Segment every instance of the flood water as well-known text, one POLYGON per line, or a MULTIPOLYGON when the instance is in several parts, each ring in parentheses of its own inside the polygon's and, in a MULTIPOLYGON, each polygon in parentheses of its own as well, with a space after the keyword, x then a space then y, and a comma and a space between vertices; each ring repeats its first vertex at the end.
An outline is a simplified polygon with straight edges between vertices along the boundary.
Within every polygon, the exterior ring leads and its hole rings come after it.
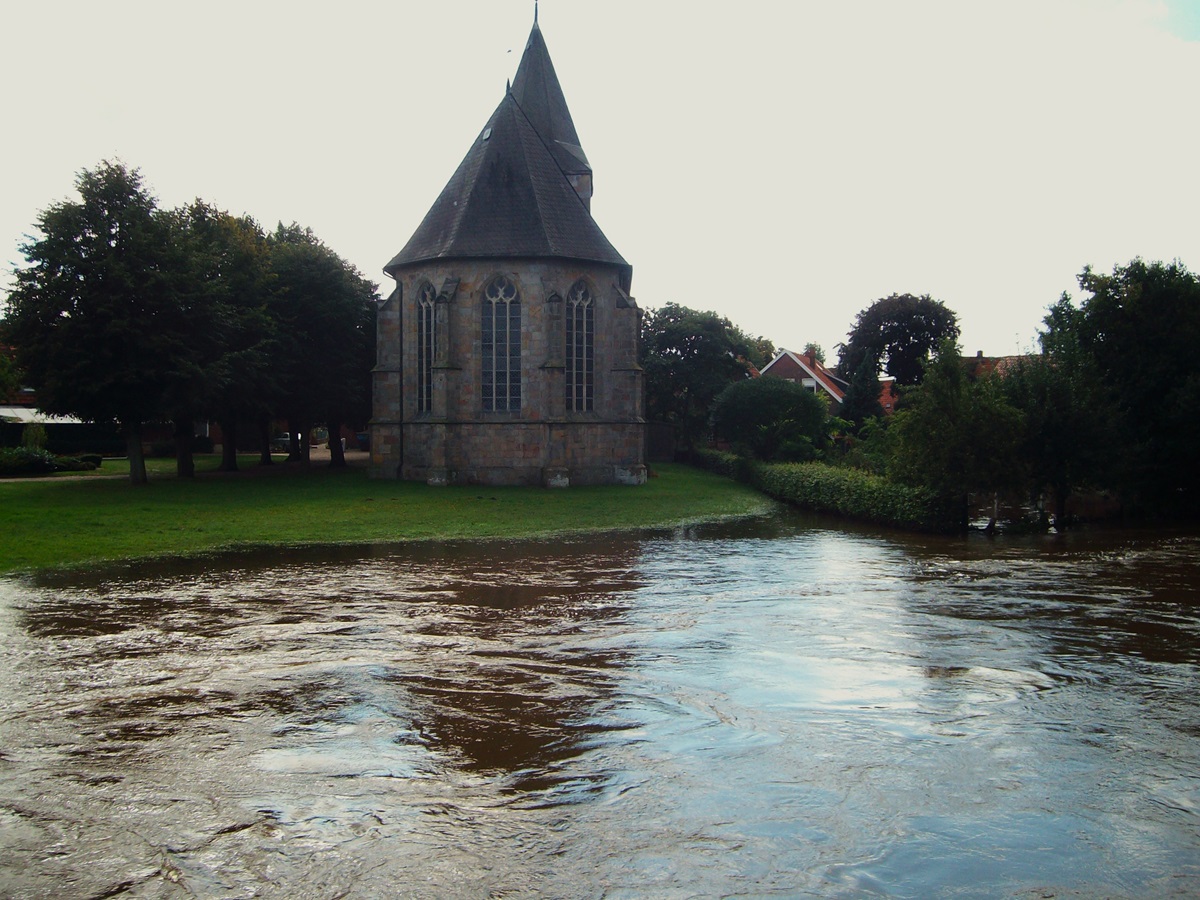
POLYGON ((1159 532, 958 539, 917 538, 788 518, 635 537, 520 544, 470 544, 241 556, 38 580, 0 580, 0 895, 8 897, 505 897, 1147 897, 1200 895, 1200 537, 1159 532))

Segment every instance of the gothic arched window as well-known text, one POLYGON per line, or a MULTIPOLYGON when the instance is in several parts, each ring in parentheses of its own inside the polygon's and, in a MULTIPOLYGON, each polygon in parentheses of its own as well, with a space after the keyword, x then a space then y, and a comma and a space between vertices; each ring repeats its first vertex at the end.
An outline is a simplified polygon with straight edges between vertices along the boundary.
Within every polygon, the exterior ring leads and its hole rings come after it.
POLYGON ((417 329, 417 410, 420 414, 432 411, 432 370, 435 351, 435 307, 436 293, 431 283, 425 281, 418 290, 416 303, 417 309, 416 323, 417 329))
POLYGON ((592 411, 593 407, 594 337, 594 306, 592 294, 586 282, 580 280, 573 285, 568 294, 565 306, 565 375, 566 410, 570 412, 592 411))
POLYGON ((520 336, 520 299, 515 284, 505 276, 496 276, 485 288, 481 306, 482 405, 484 411, 515 411, 521 408, 520 336))

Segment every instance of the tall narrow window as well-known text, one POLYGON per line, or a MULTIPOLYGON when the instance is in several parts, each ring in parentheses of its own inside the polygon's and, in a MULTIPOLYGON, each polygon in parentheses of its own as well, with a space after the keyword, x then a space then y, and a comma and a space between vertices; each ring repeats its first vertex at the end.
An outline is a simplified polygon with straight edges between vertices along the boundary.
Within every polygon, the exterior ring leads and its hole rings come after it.
POLYGON ((570 412, 592 411, 593 407, 594 335, 594 304, 590 290, 585 282, 579 280, 570 290, 565 306, 565 327, 566 409, 570 412))
POLYGON ((426 414, 432 410, 432 370, 435 351, 435 291, 431 283, 426 282, 418 289, 417 302, 417 412, 426 414))
POLYGON ((515 285, 506 277, 498 276, 487 285, 482 302, 481 346, 483 411, 515 411, 521 408, 520 337, 520 299, 515 285))

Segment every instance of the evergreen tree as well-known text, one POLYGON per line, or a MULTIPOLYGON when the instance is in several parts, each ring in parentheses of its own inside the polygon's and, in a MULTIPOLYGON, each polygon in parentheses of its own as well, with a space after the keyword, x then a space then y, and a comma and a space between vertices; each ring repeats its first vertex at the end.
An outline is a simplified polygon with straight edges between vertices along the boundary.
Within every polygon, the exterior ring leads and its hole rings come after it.
POLYGON ((879 400, 881 388, 877 375, 879 367, 878 362, 872 354, 865 354, 854 372, 843 400, 839 417, 858 426, 868 419, 883 415, 883 410, 879 400))

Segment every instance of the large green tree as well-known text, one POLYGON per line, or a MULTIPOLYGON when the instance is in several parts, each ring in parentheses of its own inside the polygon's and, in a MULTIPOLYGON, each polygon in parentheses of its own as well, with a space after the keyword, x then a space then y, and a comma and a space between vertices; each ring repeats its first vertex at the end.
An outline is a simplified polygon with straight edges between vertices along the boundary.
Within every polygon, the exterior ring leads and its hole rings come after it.
MULTIPOLYGON (((202 339, 201 391, 196 398, 204 415, 220 423, 224 435, 222 469, 236 470, 238 435, 243 427, 253 427, 260 432, 269 431, 269 421, 280 392, 275 373, 276 326, 267 307, 271 278, 266 234, 252 218, 234 216, 198 199, 183 212, 191 273, 188 281, 200 307, 206 310, 206 332, 202 339)), ((182 443, 190 443, 191 425, 177 419, 177 450, 182 454, 182 443)), ((261 455, 263 463, 270 463, 269 450, 261 455)))
POLYGON ((761 368, 768 362, 773 349, 767 340, 751 338, 726 318, 710 311, 700 311, 669 302, 661 309, 645 311, 641 325, 641 361, 645 374, 647 418, 652 421, 668 423, 676 427, 684 450, 691 452, 708 434, 710 412, 717 395, 730 384, 748 378, 750 365, 761 368))
POLYGON ((95 422, 118 421, 127 440, 131 482, 146 482, 142 443, 143 423, 163 416, 167 386, 188 354, 193 333, 178 314, 180 283, 172 221, 159 211, 138 170, 105 161, 94 170, 80 172, 76 182, 79 198, 53 204, 40 214, 35 225, 41 236, 30 240, 21 247, 28 264, 16 270, 16 287, 9 298, 9 333, 20 364, 45 411, 95 422))
POLYGON ((1022 413, 1024 422, 1019 449, 1033 496, 1049 495, 1053 504, 1056 527, 1063 528, 1067 521, 1067 501, 1080 488, 1102 484, 1112 458, 1113 421, 1107 411, 1112 395, 1105 387, 1092 357, 1079 346, 1077 329, 1062 330, 1061 325, 1076 313, 1068 304, 1054 309, 1046 320, 1058 322, 1052 342, 1043 334, 1043 354, 1023 358, 1003 373, 999 383, 1007 401, 1022 413))
POLYGON ((1200 279, 1178 261, 1169 264, 1136 259, 1106 275, 1086 267, 1077 280, 1087 295, 1076 306, 1066 294, 1048 314, 1042 344, 1051 359, 1069 358, 1070 353, 1084 353, 1107 399, 1101 414, 1110 425, 1104 445, 1113 465, 1109 479, 1133 505, 1152 511, 1200 513, 1200 469, 1194 464, 1200 440, 1200 418, 1195 411, 1195 398, 1200 395, 1200 370, 1195 349, 1200 345, 1200 279))
POLYGON ((902 386, 919 383, 931 353, 945 340, 957 341, 959 334, 956 314, 942 303, 926 294, 918 296, 907 294, 894 294, 876 301, 858 314, 845 343, 839 345, 839 375, 848 381, 853 379, 865 360, 872 359, 902 386))
POLYGON ((974 492, 993 494, 1015 490, 1024 480, 1018 449, 1023 424, 1021 414, 1005 400, 995 377, 970 378, 954 340, 943 341, 928 366, 922 383, 906 392, 905 407, 894 415, 890 428, 893 452, 888 473, 903 482, 928 488, 957 505, 965 527, 968 495, 974 492))
MULTIPOLYGON (((374 312, 378 298, 376 286, 306 229, 294 224, 280 227, 270 237, 270 259, 273 281, 269 304, 278 329, 281 411, 288 420, 293 435, 307 435, 315 423, 325 423, 330 435, 331 466, 345 465, 339 438, 340 425, 365 419, 369 396, 369 373, 374 360, 374 312)), ((293 449, 307 463, 308 443, 302 439, 293 449)))

